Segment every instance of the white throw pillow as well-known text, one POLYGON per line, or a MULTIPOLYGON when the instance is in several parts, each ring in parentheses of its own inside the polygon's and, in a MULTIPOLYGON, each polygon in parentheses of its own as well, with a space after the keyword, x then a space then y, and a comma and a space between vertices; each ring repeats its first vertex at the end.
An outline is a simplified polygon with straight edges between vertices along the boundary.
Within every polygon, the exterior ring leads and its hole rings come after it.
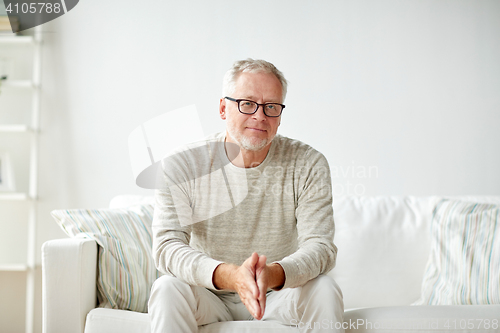
POLYGON ((436 204, 433 212, 432 227, 432 248, 423 281, 421 298, 414 305, 433 305, 500 304, 500 206, 491 204, 483 204, 444 199, 436 204))
POLYGON ((159 274, 155 267, 151 253, 152 245, 152 236, 151 227, 154 209, 152 205, 139 205, 121 209, 71 210, 56 210, 51 213, 61 228, 71 237, 81 236, 93 239, 99 244, 98 259, 98 270, 97 283, 99 306, 109 308, 128 310, 140 312, 147 312, 147 304, 152 284, 158 278, 159 274))

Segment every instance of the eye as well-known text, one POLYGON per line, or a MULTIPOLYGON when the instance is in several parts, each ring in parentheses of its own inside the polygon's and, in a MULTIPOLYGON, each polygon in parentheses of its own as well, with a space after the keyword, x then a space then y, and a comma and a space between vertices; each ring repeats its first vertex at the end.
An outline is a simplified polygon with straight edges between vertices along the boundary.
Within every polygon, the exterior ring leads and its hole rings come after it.
POLYGON ((276 105, 272 104, 268 104, 267 106, 266 104, 267 109, 272 110, 276 109, 276 105))

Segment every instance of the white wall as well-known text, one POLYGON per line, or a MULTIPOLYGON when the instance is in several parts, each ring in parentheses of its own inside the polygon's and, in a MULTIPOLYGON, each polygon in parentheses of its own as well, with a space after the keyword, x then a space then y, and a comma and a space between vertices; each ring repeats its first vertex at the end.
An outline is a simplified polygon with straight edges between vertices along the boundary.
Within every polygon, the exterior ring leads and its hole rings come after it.
POLYGON ((249 57, 266 59, 276 64, 290 81, 280 133, 308 142, 326 155, 332 169, 335 194, 396 195, 471 194, 500 194, 500 109, 500 2, 479 0, 387 1, 289 1, 166 1, 82 0, 71 12, 45 25, 40 181, 39 246, 47 239, 65 237, 48 214, 55 208, 103 207, 117 194, 150 194, 135 185, 128 159, 127 141, 129 133, 144 121, 181 106, 197 104, 206 134, 225 128, 217 113, 222 76, 234 60, 249 57))
POLYGON ((41 240, 60 234, 47 214, 50 209, 64 207, 103 207, 117 193, 150 193, 135 186, 129 163, 127 145, 128 134, 143 121, 182 106, 196 103, 207 134, 225 128, 217 113, 223 74, 234 60, 248 57, 263 58, 275 63, 291 82, 280 132, 309 143, 324 153, 331 163, 335 194, 395 195, 470 194, 499 194, 500 185, 500 130, 500 95, 500 1, 257 1, 249 2, 221 1, 153 1, 140 5, 132 1, 103 1, 87 0, 80 2, 74 10, 45 26, 44 81, 41 158, 41 220, 48 224, 41 231, 41 240))

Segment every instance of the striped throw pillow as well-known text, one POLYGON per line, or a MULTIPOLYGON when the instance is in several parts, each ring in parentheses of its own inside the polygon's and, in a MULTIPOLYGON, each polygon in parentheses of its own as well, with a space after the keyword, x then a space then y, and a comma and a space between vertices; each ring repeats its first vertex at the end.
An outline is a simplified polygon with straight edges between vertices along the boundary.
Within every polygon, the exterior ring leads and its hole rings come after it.
POLYGON ((155 267, 151 253, 152 243, 152 236, 151 227, 154 209, 152 205, 138 205, 123 209, 73 210, 56 210, 51 213, 61 228, 71 237, 83 237, 90 238, 96 241, 98 245, 98 267, 97 286, 99 306, 109 308, 146 312, 151 286, 159 274, 155 267))
POLYGON ((431 252, 423 280, 421 299, 414 304, 419 305, 461 305, 500 304, 500 207, 496 205, 473 203, 443 199, 436 206, 433 212, 432 229, 432 245, 431 252))

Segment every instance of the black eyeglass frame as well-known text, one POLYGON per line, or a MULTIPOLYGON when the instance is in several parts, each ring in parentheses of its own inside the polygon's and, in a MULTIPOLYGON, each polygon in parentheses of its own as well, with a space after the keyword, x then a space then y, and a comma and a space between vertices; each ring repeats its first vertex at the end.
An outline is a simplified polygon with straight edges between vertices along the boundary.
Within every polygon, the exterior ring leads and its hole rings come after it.
POLYGON ((262 106, 264 114, 268 117, 278 117, 282 114, 283 110, 285 107, 285 105, 278 103, 266 103, 260 104, 255 102, 251 100, 243 99, 236 99, 229 97, 224 97, 224 98, 237 103, 238 107, 238 111, 243 114, 255 114, 260 106, 262 106), (245 101, 255 103, 257 106, 254 112, 249 113, 243 112, 241 111, 240 107, 240 103, 241 101, 245 101), (275 116, 269 115, 266 112, 265 106, 270 104, 279 105, 281 106, 281 110, 279 114, 275 116))

